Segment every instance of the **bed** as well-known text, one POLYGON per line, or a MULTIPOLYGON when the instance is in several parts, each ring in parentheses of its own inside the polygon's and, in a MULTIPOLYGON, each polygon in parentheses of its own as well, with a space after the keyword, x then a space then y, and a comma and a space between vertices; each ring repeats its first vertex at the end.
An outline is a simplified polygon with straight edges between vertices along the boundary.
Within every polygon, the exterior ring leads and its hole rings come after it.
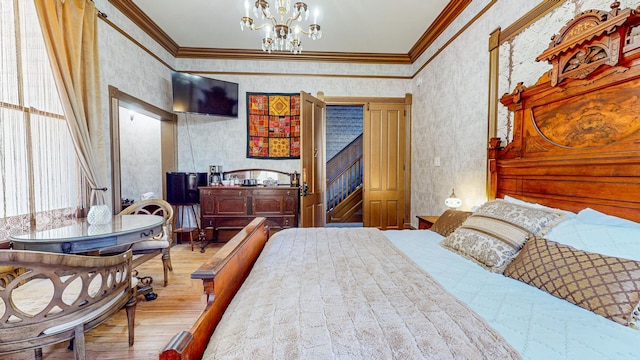
POLYGON ((202 279, 208 304, 193 328, 176 335, 160 354, 160 359, 239 358, 519 358, 530 359, 637 358, 640 289, 640 123, 637 119, 640 75, 640 19, 634 9, 619 9, 617 4, 609 11, 588 11, 577 15, 562 28, 538 59, 552 63, 552 70, 531 87, 520 84, 512 93, 504 95, 500 101, 514 113, 514 139, 503 148, 501 139, 492 139, 489 144, 490 200, 471 214, 443 213, 442 219, 457 218, 449 223, 435 223, 431 230, 380 231, 375 229, 288 229, 269 238, 263 219, 258 217, 191 276, 202 279))

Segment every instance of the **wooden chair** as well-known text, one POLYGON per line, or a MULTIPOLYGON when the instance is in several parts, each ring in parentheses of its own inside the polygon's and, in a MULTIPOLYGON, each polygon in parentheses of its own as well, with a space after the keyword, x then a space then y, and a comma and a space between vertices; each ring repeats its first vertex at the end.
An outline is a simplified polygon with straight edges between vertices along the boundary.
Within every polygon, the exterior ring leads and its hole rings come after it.
MULTIPOLYGON (((133 255, 133 267, 134 269, 141 264, 152 259, 158 255, 162 255, 164 281, 162 285, 167 286, 168 282, 168 271, 173 270, 171 262, 170 251, 173 241, 172 223, 174 214, 172 206, 167 202, 161 199, 146 199, 134 203, 120 212, 119 215, 137 214, 158 215, 163 216, 165 220, 163 227, 163 232, 149 239, 135 243, 131 248, 133 255)), ((125 251, 128 247, 113 247, 115 248, 104 249, 100 251, 100 255, 111 254, 125 251)))
POLYGON ((74 255, 16 250, 0 250, 0 268, 7 270, 0 275, 0 354, 5 354, 34 349, 36 359, 42 359, 42 347, 73 339, 75 359, 80 360, 85 359, 85 348, 84 333, 102 323, 121 308, 126 306, 128 322, 129 346, 133 345, 136 289, 132 275, 132 255, 131 251, 108 257, 74 255))

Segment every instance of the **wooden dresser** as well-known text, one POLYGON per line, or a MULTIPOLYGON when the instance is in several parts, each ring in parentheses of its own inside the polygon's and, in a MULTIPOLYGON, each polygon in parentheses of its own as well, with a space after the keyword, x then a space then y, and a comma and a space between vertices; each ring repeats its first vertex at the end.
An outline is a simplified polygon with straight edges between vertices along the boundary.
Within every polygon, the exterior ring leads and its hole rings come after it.
POLYGON ((219 242, 228 240, 257 216, 268 218, 266 222, 272 233, 288 227, 298 227, 299 187, 278 186, 268 187, 208 186, 199 188, 200 193, 201 225, 205 232, 205 237, 207 241, 219 242))

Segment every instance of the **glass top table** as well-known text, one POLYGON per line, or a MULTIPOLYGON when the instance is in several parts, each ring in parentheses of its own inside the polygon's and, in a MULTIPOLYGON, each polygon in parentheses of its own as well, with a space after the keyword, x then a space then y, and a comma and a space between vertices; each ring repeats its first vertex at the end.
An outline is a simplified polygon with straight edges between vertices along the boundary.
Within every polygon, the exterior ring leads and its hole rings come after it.
POLYGON ((101 225, 91 225, 84 219, 75 224, 59 228, 31 232, 27 234, 9 236, 13 243, 13 248, 17 250, 25 250, 64 253, 86 253, 117 246, 130 245, 149 238, 161 232, 164 218, 156 215, 115 215, 110 223, 101 225))

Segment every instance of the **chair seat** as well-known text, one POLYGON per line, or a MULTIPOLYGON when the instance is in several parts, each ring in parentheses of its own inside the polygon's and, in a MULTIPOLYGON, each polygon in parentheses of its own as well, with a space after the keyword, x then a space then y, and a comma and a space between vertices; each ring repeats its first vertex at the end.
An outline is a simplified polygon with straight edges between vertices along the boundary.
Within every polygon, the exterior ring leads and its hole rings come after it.
POLYGON ((109 248, 101 249, 100 251, 100 255, 109 255, 118 254, 126 251, 131 248, 133 252, 135 258, 135 253, 139 251, 160 250, 168 248, 172 244, 168 241, 166 234, 161 237, 157 238, 153 238, 137 242, 132 245, 121 245, 109 248))
POLYGON ((0 266, 9 266, 14 268, 9 275, 3 278, 3 283, 0 287, 0 317, 3 321, 0 331, 0 354, 6 354, 29 349, 36 349, 36 358, 42 347, 75 338, 76 350, 75 354, 78 359, 84 359, 84 332, 98 326, 124 307, 127 312, 127 318, 129 337, 129 346, 133 345, 134 333, 134 318, 137 290, 135 286, 137 279, 132 278, 133 259, 131 251, 109 257, 104 257, 62 254, 17 250, 0 250, 0 266))
MULTIPOLYGON (((23 313, 33 316, 48 307, 54 296, 54 288, 50 279, 31 279, 12 291, 12 300, 23 313)), ((77 319, 48 328, 43 331, 44 334, 53 334, 71 329, 96 317, 104 312, 120 299, 116 297, 111 300, 97 309, 77 319)), ((63 290, 64 295, 63 298, 66 303, 74 303, 82 293, 82 282, 77 280, 69 283, 63 290)), ((97 294, 100 289, 100 282, 93 281, 88 284, 88 294, 97 294)), ((138 279, 132 275, 131 282, 131 288, 137 287, 138 279)), ((0 314, 4 314, 6 309, 4 302, 0 301, 0 314)), ((71 276, 64 276, 60 278, 65 282, 71 276)), ((59 312, 60 308, 53 308, 51 312, 59 312)))
POLYGON ((54 334, 72 329, 78 325, 86 323, 104 313, 108 311, 116 302, 121 300, 118 298, 113 298, 108 302, 97 309, 77 319, 45 329, 43 332, 45 334, 54 334))
MULTIPOLYGON (((168 279, 168 271, 172 270, 170 251, 173 241, 173 234, 172 230, 173 222, 173 207, 167 202, 161 199, 146 199, 134 203, 119 213, 122 215, 128 214, 153 215, 162 215, 165 219, 162 232, 154 235, 151 239, 143 240, 132 245, 131 248, 134 258, 134 269, 141 264, 152 259, 157 255, 162 255, 163 277, 164 279, 163 284, 167 287, 168 279)), ((115 248, 106 250, 111 253, 115 248)), ((118 248, 119 252, 125 250, 118 248)), ((101 251, 102 255, 106 251, 101 251)))
POLYGON ((158 249, 165 249, 170 246, 170 242, 166 240, 160 240, 150 239, 135 243, 132 247, 133 252, 135 253, 139 251, 151 250, 158 249))

